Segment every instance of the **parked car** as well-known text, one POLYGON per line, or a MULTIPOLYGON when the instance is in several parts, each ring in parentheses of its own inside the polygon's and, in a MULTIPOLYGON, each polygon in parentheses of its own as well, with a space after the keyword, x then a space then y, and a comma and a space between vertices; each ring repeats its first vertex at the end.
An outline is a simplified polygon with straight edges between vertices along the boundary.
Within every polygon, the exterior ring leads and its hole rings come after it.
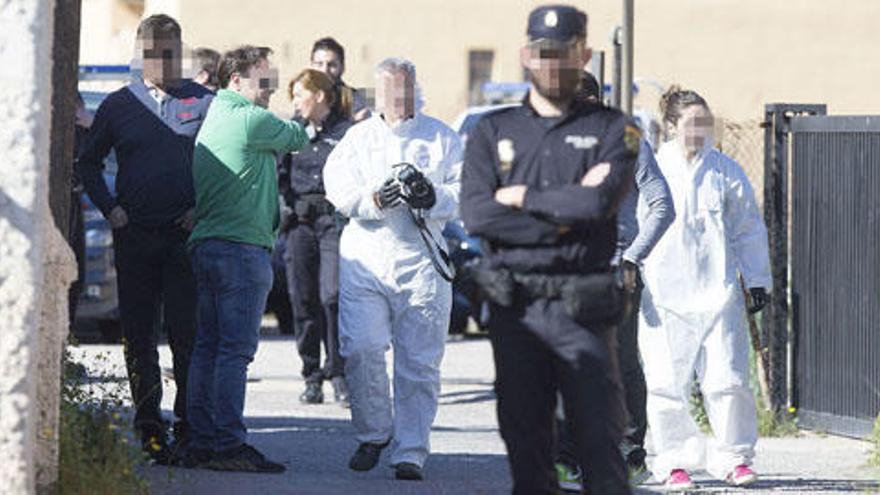
MULTIPOLYGON (((443 234, 450 249, 450 256, 456 268, 456 275, 453 281, 453 302, 449 334, 465 334, 472 321, 478 331, 484 330, 488 323, 488 304, 481 295, 475 283, 466 275, 468 266, 477 262, 482 255, 479 239, 469 234, 460 220, 454 220, 447 223, 444 229, 443 234)), ((453 123, 452 127, 459 135, 466 148, 468 134, 483 116, 495 111, 520 105, 518 102, 470 107, 459 115, 453 123)))
POLYGON ((475 126, 479 119, 489 113, 506 108, 514 107, 520 105, 520 103, 505 103, 470 107, 460 114, 453 122, 452 127, 459 135, 464 146, 466 146, 468 134, 475 126))
POLYGON ((449 255, 456 269, 456 274, 452 283, 453 287, 453 299, 449 331, 450 335, 464 335, 468 333, 471 322, 475 325, 470 328, 471 332, 484 330, 488 322, 488 306, 479 293, 475 284, 466 274, 468 265, 477 262, 481 255, 481 249, 478 239, 468 234, 460 220, 454 220, 447 223, 443 231, 443 235, 449 248, 449 255))

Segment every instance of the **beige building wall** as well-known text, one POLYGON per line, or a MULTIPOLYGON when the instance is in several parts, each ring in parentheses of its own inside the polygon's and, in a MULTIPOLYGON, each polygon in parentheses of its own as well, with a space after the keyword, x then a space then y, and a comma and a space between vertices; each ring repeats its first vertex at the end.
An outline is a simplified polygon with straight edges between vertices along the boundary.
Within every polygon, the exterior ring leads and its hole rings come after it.
POLYGON ((117 0, 83 0, 81 9, 80 64, 128 64, 132 58, 136 29, 142 15, 143 7, 140 2, 132 2, 117 0))
MULTIPOLYGON (((876 29, 880 3, 870 0, 636 0, 635 76, 644 83, 637 103, 654 107, 658 92, 653 86, 677 82, 702 92, 718 114, 735 121, 758 119, 768 101, 827 102, 833 113, 880 113, 880 103, 872 86, 880 71, 872 56, 880 42, 880 30, 876 29)), ((333 35, 347 47, 347 81, 356 86, 372 86, 372 67, 385 56, 400 55, 416 62, 426 101, 426 111, 450 122, 467 105, 468 49, 494 50, 493 80, 514 82, 522 78, 517 49, 523 44, 527 13, 541 1, 523 0, 339 0, 320 2, 281 0, 238 1, 222 0, 83 0, 84 12, 101 8, 114 10, 114 16, 83 16, 83 60, 96 64, 112 43, 126 56, 104 62, 126 63, 132 41, 119 39, 123 32, 133 33, 132 26, 102 26, 103 22, 137 22, 119 13, 139 8, 147 12, 162 10, 179 15, 187 43, 226 49, 242 43, 264 44, 274 48, 283 83, 307 64, 311 43, 320 36, 333 35)), ((590 14, 590 45, 610 53, 610 34, 621 15, 621 0, 572 1, 590 14)), ((272 109, 285 114, 290 106, 282 91, 272 99, 272 109)))

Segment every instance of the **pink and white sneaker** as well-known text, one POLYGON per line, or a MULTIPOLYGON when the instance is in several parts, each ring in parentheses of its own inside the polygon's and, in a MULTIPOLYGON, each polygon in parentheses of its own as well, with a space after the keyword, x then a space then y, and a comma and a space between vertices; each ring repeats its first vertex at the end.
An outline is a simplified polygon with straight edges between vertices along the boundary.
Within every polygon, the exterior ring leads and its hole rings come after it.
POLYGON ((758 475, 745 464, 734 467, 728 474, 725 480, 727 484, 734 486, 746 486, 758 481, 758 475))
POLYGON ((683 469, 673 469, 665 481, 663 486, 668 490, 686 490, 694 488, 694 484, 688 473, 683 469))

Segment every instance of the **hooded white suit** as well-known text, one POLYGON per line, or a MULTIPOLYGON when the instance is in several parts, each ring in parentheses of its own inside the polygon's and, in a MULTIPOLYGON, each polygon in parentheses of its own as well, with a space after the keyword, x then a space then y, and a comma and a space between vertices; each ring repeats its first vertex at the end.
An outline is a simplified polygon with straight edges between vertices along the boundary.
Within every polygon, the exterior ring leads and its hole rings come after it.
POLYGON ((662 145, 658 151, 657 162, 670 187, 677 216, 644 264, 645 288, 641 304, 639 342, 648 389, 648 420, 656 454, 653 470, 662 480, 673 468, 696 469, 703 465, 705 448, 702 436, 689 412, 690 385, 696 369, 715 439, 708 461, 708 472, 721 479, 736 465, 751 463, 757 437, 755 400, 749 386, 749 346, 744 300, 737 276, 741 273, 747 287, 771 288, 767 233, 750 184, 742 169, 734 160, 711 147, 705 147, 692 162, 688 163, 678 141, 673 140, 662 145))
POLYGON ((340 352, 346 360, 346 377, 349 387, 353 421, 359 442, 382 443, 393 437, 391 464, 409 462, 422 466, 429 452, 429 433, 437 408, 440 387, 439 372, 451 309, 451 284, 442 279, 431 263, 427 249, 405 205, 381 211, 374 202, 373 194, 391 174, 392 166, 401 162, 412 163, 433 183, 436 194, 436 204, 424 214, 428 228, 438 241, 443 242, 441 232, 446 221, 457 216, 462 154, 461 145, 457 134, 440 121, 417 112, 414 117, 392 129, 378 113, 350 129, 328 158, 324 174, 327 197, 341 213, 351 219, 341 235, 339 316, 340 352), (390 345, 394 345, 394 394, 393 415, 385 358, 390 345))

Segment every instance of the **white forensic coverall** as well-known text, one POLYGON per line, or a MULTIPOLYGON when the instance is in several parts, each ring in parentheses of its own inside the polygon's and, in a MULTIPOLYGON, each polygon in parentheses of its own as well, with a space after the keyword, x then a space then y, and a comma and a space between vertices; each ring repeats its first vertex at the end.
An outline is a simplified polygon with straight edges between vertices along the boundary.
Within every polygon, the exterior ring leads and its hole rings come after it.
POLYGON ((381 211, 374 202, 373 194, 392 173, 392 166, 401 162, 412 163, 433 183, 437 203, 423 215, 432 234, 446 249, 441 232, 447 220, 457 217, 462 155, 462 148, 457 134, 439 120, 417 112, 415 116, 392 129, 378 113, 351 128, 329 156, 324 173, 326 196, 340 213, 352 219, 342 232, 340 246, 339 338, 350 396, 352 418, 359 442, 382 443, 392 438, 391 464, 408 462, 423 466, 429 451, 429 433, 437 410, 440 387, 440 368, 449 322, 452 298, 451 284, 443 279, 432 264, 426 247, 405 204, 381 211), (394 392, 393 415, 385 357, 390 345, 394 347, 394 392))
POLYGON ((661 480, 673 469, 697 470, 705 464, 710 474, 722 480, 737 465, 751 463, 757 438, 756 411, 753 394, 749 386, 749 343, 744 299, 737 276, 741 273, 747 287, 771 288, 767 233, 750 184, 743 170, 733 159, 707 145, 689 165, 677 140, 662 145, 658 151, 657 162, 670 187, 677 216, 644 264, 644 289, 639 322, 639 343, 648 390, 647 413, 656 456, 652 469, 661 480), (704 439, 689 412, 690 388, 696 370, 714 436, 707 460, 704 439))

